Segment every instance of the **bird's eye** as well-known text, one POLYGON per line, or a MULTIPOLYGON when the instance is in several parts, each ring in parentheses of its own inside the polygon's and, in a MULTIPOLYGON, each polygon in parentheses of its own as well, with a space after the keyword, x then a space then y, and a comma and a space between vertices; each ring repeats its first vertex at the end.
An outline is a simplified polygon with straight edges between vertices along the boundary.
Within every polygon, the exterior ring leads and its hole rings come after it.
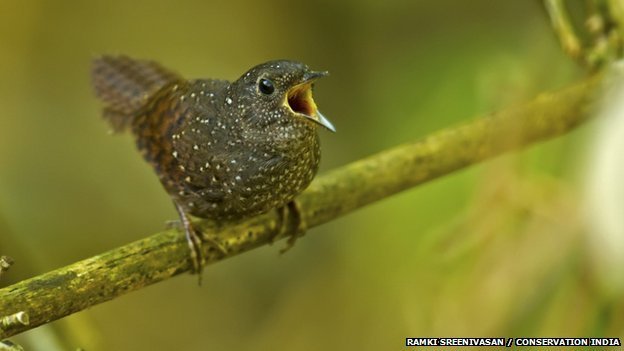
POLYGON ((259 81, 258 86, 260 91, 264 94, 269 95, 273 93, 275 89, 272 81, 264 78, 259 81))

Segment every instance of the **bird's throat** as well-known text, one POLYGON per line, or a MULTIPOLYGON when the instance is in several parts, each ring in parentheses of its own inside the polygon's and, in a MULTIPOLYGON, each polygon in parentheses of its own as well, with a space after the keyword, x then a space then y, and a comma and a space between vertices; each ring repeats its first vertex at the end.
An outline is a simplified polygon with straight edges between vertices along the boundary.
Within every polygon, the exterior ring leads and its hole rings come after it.
POLYGON ((299 84, 292 87, 287 93, 285 104, 294 112, 297 113, 302 114, 308 117, 312 117, 316 115, 317 111, 317 107, 313 99, 312 92, 312 82, 304 82, 306 83, 299 84))

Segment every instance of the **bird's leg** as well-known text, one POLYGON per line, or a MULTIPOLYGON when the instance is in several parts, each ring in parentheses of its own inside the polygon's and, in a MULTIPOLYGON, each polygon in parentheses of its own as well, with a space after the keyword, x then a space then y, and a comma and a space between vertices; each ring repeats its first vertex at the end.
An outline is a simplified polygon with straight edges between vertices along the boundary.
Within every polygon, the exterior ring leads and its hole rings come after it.
POLYGON ((201 282, 201 275, 203 267, 205 260, 203 253, 201 249, 202 243, 202 239, 200 235, 196 232, 188 216, 181 206, 174 202, 175 206, 180 218, 180 221, 184 229, 186 237, 190 250, 190 254, 194 273, 197 273, 200 277, 200 284, 201 282))
POLYGON ((186 238, 190 249, 190 254, 194 272, 199 275, 199 282, 201 286, 201 275, 205 261, 205 257, 201 248, 203 242, 207 242, 210 246, 225 256, 228 253, 223 244, 214 238, 200 235, 195 229, 189 217, 181 206, 174 201, 175 206, 181 220, 166 221, 166 227, 171 228, 184 229, 186 238))
POLYGON ((282 235, 285 231, 284 227, 285 228, 287 228, 286 217, 287 215, 286 210, 286 206, 282 206, 276 209, 278 219, 276 225, 276 230, 273 234, 270 239, 270 244, 272 245, 278 237, 282 235))
POLYGON ((270 239, 272 243, 276 238, 285 234, 289 228, 289 224, 287 220, 287 212, 291 214, 295 221, 295 230, 289 237, 286 247, 282 248, 279 252, 282 254, 292 248, 298 238, 304 235, 307 229, 307 224, 303 217, 298 203, 294 200, 292 200, 285 205, 277 209, 278 216, 279 220, 277 225, 278 229, 277 233, 270 239))

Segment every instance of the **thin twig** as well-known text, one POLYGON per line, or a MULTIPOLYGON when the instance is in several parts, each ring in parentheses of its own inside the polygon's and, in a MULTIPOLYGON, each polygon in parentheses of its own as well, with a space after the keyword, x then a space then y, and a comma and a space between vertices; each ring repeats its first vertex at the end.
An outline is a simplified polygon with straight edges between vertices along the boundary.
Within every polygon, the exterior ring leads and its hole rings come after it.
POLYGON ((580 41, 575 32, 567 11, 563 0, 544 0, 545 7, 549 15, 553 29, 559 40, 564 52, 575 60, 582 61, 582 46, 580 41))
MULTIPOLYGON (((591 117, 592 106, 596 103, 601 76, 597 75, 557 92, 542 94, 531 102, 433 134, 419 141, 404 144, 345 166, 316 179, 298 199, 302 216, 310 227, 317 226, 396 193, 512 150, 516 150, 539 141, 550 139, 567 132, 591 117)), ((42 275, 15 284, 0 290, 0 315, 24 311, 30 315, 30 325, 17 325, 7 330, 0 330, 0 339, 13 335, 60 318, 190 270, 191 266, 187 244, 182 233, 173 230, 168 230, 42 275)), ((216 232, 204 222, 195 223, 208 235, 216 235, 227 250, 229 257, 269 243, 277 231, 277 213, 269 213, 241 223, 223 227, 216 232)), ((226 258, 208 245, 203 245, 207 263, 214 263, 226 258)), ((291 233, 296 229, 291 225, 286 234, 291 233)))
POLYGON ((624 7, 621 0, 585 0, 586 8, 584 12, 585 18, 585 27, 575 28, 569 16, 567 8, 570 4, 562 0, 544 0, 544 4, 551 21, 553 29, 565 53, 580 64, 594 71, 622 57, 624 53, 624 7))

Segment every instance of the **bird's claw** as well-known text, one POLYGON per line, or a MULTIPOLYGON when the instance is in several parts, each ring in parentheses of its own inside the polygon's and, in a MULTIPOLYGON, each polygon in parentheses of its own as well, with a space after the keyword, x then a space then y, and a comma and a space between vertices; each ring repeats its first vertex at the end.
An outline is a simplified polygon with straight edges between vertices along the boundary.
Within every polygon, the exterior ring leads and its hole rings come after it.
POLYGON ((286 234, 290 228, 290 226, 287 220, 288 219, 287 212, 292 213, 292 216, 295 221, 295 230, 290 234, 285 247, 280 250, 280 254, 283 254, 292 248, 298 238, 303 236, 307 230, 307 225, 302 215, 301 211, 297 202, 293 200, 291 201, 285 206, 278 208, 278 219, 277 230, 271 239, 272 244, 277 238, 286 234))
POLYGON ((202 239, 191 225, 184 227, 186 237, 190 250, 190 255, 193 268, 193 273, 198 274, 201 285, 201 275, 205 262, 205 258, 202 251, 202 239))
POLYGON ((188 216, 179 204, 175 203, 175 206, 180 218, 180 222, 183 226, 186 238, 190 251, 190 255, 193 271, 193 273, 198 274, 198 282, 201 286, 201 275, 205 261, 202 249, 202 238, 195 230, 188 216))

